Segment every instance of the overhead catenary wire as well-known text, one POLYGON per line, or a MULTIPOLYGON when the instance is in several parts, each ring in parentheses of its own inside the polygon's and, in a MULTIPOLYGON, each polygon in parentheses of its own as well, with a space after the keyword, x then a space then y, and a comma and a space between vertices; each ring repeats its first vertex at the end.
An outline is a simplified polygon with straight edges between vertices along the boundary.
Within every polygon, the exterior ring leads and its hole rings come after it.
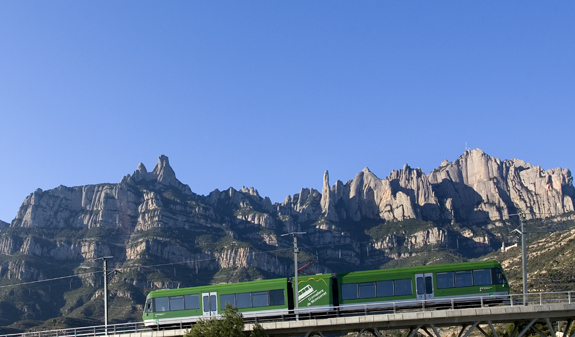
POLYGON ((4 288, 18 286, 28 285, 35 284, 52 281, 57 280, 67 279, 77 277, 79 277, 83 275, 91 275, 101 273, 103 273, 103 271, 96 271, 94 272, 90 272, 86 273, 76 274, 64 276, 41 280, 25 282, 16 284, 4 285, 0 286, 0 288, 4 288))

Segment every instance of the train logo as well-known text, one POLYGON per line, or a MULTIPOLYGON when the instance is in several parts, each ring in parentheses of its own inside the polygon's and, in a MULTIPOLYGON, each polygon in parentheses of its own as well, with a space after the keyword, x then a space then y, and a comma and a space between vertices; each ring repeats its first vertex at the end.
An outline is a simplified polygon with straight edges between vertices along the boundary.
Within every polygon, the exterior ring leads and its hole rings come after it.
POLYGON ((298 293, 298 297, 300 303, 302 301, 314 292, 314 288, 310 285, 306 285, 306 286, 299 290, 298 293))

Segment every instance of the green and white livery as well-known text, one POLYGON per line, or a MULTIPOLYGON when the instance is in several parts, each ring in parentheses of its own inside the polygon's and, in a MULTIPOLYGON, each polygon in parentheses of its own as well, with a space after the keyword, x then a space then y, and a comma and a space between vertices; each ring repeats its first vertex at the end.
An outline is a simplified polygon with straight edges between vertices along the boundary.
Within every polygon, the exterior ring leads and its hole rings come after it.
MULTIPOLYGON (((347 273, 300 276, 298 280, 297 291, 299 313, 312 315, 316 313, 339 314, 343 312, 352 312, 359 309, 415 305, 423 300, 430 305, 470 300, 478 302, 482 299, 492 301, 505 299, 509 293, 509 286, 500 264, 495 261, 473 262, 390 269, 351 272, 347 273)), ((281 278, 268 280, 153 291, 148 294, 143 315, 143 322, 149 326, 192 323, 202 318, 220 317, 227 302, 247 318, 262 317, 279 317, 294 314, 295 300, 295 287, 290 278, 281 278)))

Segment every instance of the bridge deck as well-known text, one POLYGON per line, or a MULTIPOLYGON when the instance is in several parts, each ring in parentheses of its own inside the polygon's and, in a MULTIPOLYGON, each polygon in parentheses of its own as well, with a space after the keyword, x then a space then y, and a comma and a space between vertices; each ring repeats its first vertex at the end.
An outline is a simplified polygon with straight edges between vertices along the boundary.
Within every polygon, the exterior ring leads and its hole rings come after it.
MULTIPOLYGON (((470 325, 481 322, 500 323, 511 323, 521 321, 531 321, 535 319, 539 322, 545 323, 547 318, 553 321, 569 321, 575 318, 575 303, 573 304, 552 304, 519 306, 475 308, 448 310, 440 310, 417 312, 407 312, 392 314, 380 314, 361 316, 340 317, 292 321, 261 323, 267 334, 272 337, 302 336, 314 331, 324 333, 339 333, 369 329, 387 330, 392 329, 412 329, 419 326, 432 325, 436 327, 470 325)), ((111 335, 117 337, 176 337, 183 336, 186 331, 185 329, 175 329, 173 330, 145 331, 118 335, 111 335)), ((253 324, 246 324, 245 330, 253 330, 253 324)))
MULTIPOLYGON (((413 337, 421 328, 429 337, 441 337, 438 327, 461 327, 458 337, 467 337, 476 329, 486 337, 499 337, 493 324, 502 323, 514 323, 515 329, 511 334, 512 337, 521 337, 530 330, 541 337, 547 337, 535 323, 543 323, 552 336, 555 337, 555 330, 566 332, 575 320, 575 303, 572 291, 552 293, 535 293, 512 295, 505 301, 498 302, 496 306, 485 306, 484 304, 496 305, 488 298, 471 298, 466 301, 451 302, 450 309, 429 308, 426 302, 416 301, 412 307, 399 307, 394 304, 390 307, 389 303, 374 308, 363 304, 358 305, 356 315, 337 317, 304 319, 296 320, 292 316, 283 321, 260 322, 270 337, 304 336, 320 335, 331 333, 340 333, 369 331, 376 336, 381 336, 380 330, 406 329, 410 331, 407 337, 413 337), (457 305, 471 305, 479 307, 456 309, 457 305), (487 333, 485 329, 491 330, 491 335, 487 333), (522 306, 523 301, 530 305, 522 306), (524 330, 518 331, 520 327, 524 330)), ((182 328, 190 325, 182 319, 179 324, 180 329, 166 329, 146 327, 143 322, 122 323, 118 324, 20 333, 0 336, 1 337, 99 337, 103 336, 124 337, 179 337, 184 335, 187 330, 182 328)), ((245 331, 253 330, 253 324, 245 324, 245 331)), ((570 336, 563 337, 575 337, 574 333, 570 336)))

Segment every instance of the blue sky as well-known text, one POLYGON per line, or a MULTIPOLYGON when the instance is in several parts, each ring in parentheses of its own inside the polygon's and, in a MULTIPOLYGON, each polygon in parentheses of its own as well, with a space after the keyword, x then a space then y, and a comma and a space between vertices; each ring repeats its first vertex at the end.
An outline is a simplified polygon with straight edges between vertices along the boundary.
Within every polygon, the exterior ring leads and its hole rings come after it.
POLYGON ((575 167, 572 151, 575 98, 575 1, 562 1, 108 1, 0 1, 0 220, 11 222, 24 198, 36 189, 119 181, 142 161, 150 171, 162 153, 168 156, 178 178, 195 192, 204 195, 217 188, 252 186, 276 203, 306 187, 321 189, 323 172, 329 170, 331 183, 348 180, 367 165, 380 179, 407 163, 428 173, 444 159, 452 161, 463 153, 466 145, 502 159, 519 158, 544 168, 575 167))

